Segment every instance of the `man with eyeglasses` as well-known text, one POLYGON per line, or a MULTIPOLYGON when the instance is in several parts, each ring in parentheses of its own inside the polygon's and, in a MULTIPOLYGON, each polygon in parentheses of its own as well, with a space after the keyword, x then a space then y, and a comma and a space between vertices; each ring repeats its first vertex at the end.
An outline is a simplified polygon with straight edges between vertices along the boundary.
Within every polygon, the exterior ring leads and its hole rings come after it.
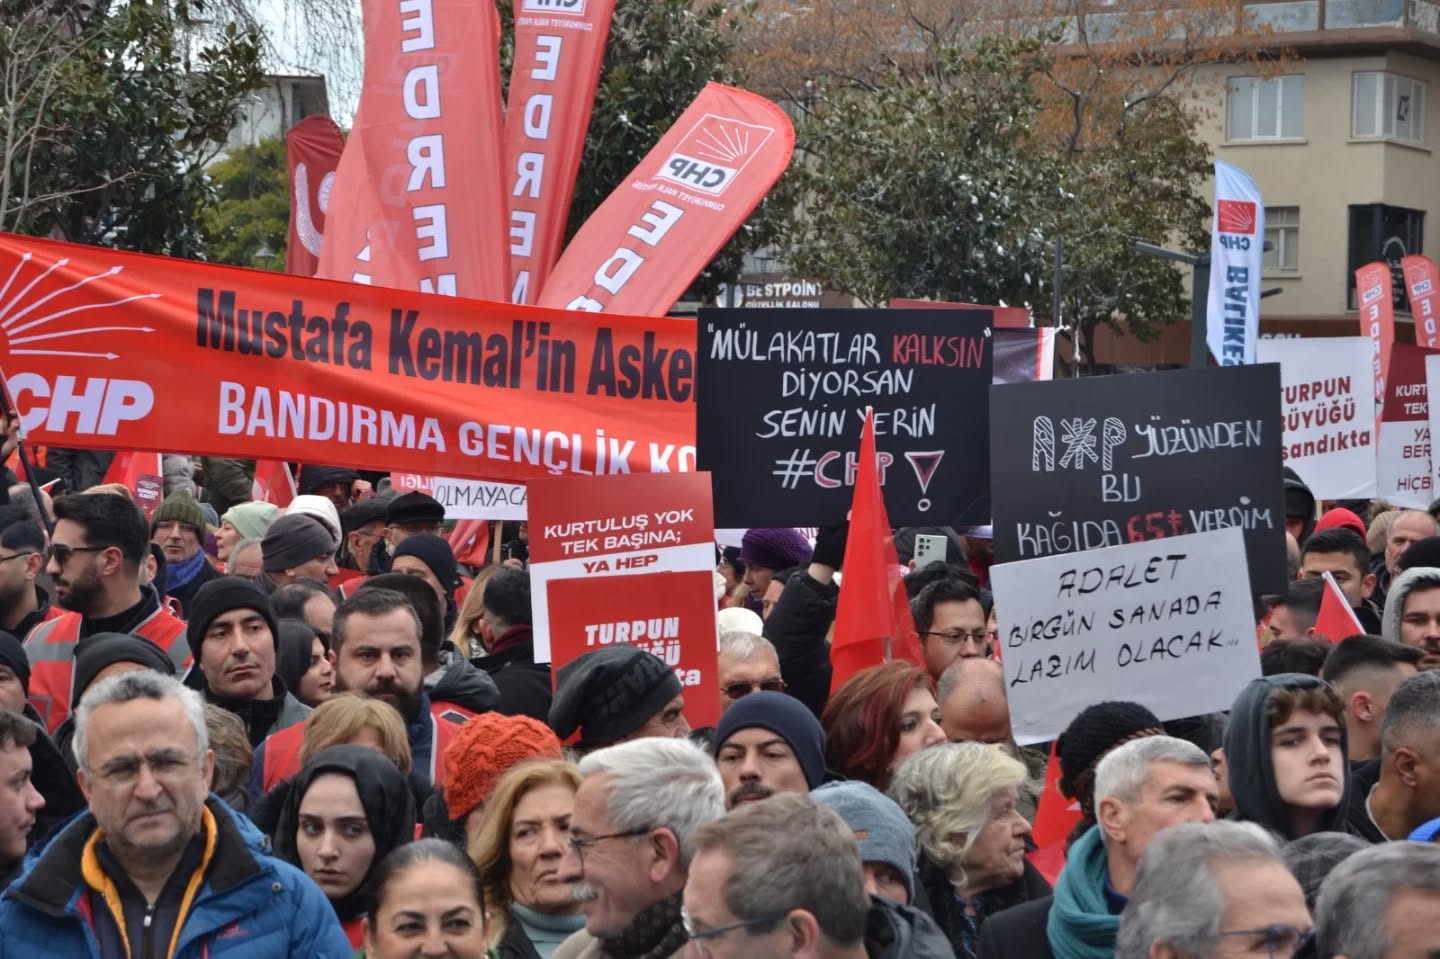
POLYGON ((938 681, 947 667, 957 659, 964 657, 992 657, 993 651, 987 630, 989 600, 978 588, 962 580, 944 579, 931 583, 918 594, 911 604, 913 618, 919 635, 927 669, 933 679, 938 681))
POLYGON ((1325 878, 1316 907, 1316 954, 1323 959, 1419 959, 1440 954, 1440 848, 1429 842, 1397 842, 1378 845, 1350 856, 1325 878))
POLYGON ((725 785, 727 808, 765 799, 782 792, 804 794, 817 787, 824 781, 825 734, 819 722, 799 701, 778 692, 760 692, 745 697, 723 714, 715 732, 716 762, 725 785))
POLYGON ((47 542, 44 529, 23 507, 13 506, 0 507, 0 628, 23 640, 41 623, 60 617, 65 611, 52 604, 48 593, 38 582, 46 566, 45 553, 47 542))
POLYGON ((785 688, 777 651, 769 640, 748 632, 734 630, 720 633, 717 662, 722 710, 727 710, 740 699, 753 691, 784 692, 785 688))
POLYGON ((695 831, 724 813, 724 788, 710 756, 689 740, 652 738, 623 743, 590 753, 578 764, 583 780, 575 796, 569 844, 559 866, 559 879, 570 884, 586 918, 585 927, 558 945, 551 959, 599 959, 603 957, 677 958, 685 953, 688 936, 681 915, 681 895, 685 886, 695 831))
POLYGON ((816 959, 953 959, 953 951, 932 919, 911 907, 867 893, 855 834, 836 811, 801 795, 783 795, 761 803, 748 804, 697 830, 694 840, 696 851, 684 893, 684 922, 690 938, 690 955, 711 959, 781 959, 798 956, 816 959))
POLYGON ((75 653, 88 637, 101 633, 131 633, 150 641, 169 655, 182 676, 193 660, 185 636, 185 624, 164 605, 155 587, 141 583, 141 567, 150 553, 150 530, 143 512, 127 497, 109 493, 67 495, 55 502, 56 526, 46 558, 58 604, 68 612, 35 628, 26 640, 25 649, 32 666, 30 697, 48 732, 53 734, 70 712, 75 653))
POLYGON ((301 871, 272 857, 260 831, 209 793, 214 768, 200 696, 173 679, 148 670, 111 677, 95 684, 77 711, 75 744, 80 781, 90 812, 74 819, 29 858, 24 871, 0 901, 0 954, 103 957, 181 955, 228 959, 304 956, 346 959, 353 953, 326 896, 301 871))
POLYGON ((1116 959, 1229 959, 1233 957, 1289 959, 1311 939, 1312 924, 1301 887, 1281 860, 1279 844, 1269 832, 1254 823, 1223 822, 1178 824, 1151 840, 1139 862, 1135 885, 1121 917, 1115 952, 1116 959))

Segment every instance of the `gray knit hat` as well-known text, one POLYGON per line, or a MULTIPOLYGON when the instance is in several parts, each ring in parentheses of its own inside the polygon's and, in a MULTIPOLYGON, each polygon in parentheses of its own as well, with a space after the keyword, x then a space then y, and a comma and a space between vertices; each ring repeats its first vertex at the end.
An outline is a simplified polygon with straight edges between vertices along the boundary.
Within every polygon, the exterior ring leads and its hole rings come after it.
POLYGON ((914 877, 916 869, 916 839, 913 825, 896 803, 869 784, 858 781, 826 783, 810 792, 816 802, 834 809, 854 833, 859 847, 861 861, 883 863, 893 866, 900 875, 913 901, 914 895, 914 877))
POLYGON ((585 654, 559 668, 556 676, 556 690, 549 714, 549 724, 563 742, 578 729, 582 731, 582 743, 587 746, 608 744, 636 731, 683 691, 673 670, 652 653, 624 644, 617 644, 585 654))
POLYGON ((297 513, 282 516, 269 526, 262 541, 262 559, 263 569, 268 572, 290 569, 312 560, 334 553, 337 544, 329 531, 322 522, 311 515, 297 513))

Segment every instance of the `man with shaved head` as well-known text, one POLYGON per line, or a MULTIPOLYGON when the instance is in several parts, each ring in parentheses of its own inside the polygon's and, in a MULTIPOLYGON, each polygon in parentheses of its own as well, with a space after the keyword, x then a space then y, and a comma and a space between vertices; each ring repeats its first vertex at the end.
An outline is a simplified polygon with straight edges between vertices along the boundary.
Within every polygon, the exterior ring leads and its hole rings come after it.
POLYGON ((1019 809, 1028 819, 1032 819, 1038 805, 1038 794, 1034 785, 1044 780, 1047 755, 1015 744, 1006 694, 1003 666, 995 660, 978 657, 963 657, 956 660, 942 673, 937 686, 937 695, 941 708, 941 726, 950 742, 977 742, 999 746, 1026 765, 1030 780, 1021 787, 1019 809))

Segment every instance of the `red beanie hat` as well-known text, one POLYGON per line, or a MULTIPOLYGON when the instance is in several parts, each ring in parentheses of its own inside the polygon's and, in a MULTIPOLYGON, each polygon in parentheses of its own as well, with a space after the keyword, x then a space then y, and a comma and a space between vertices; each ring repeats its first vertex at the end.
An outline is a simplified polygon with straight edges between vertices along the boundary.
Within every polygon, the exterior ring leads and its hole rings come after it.
POLYGON ((487 799, 500 778, 512 767, 532 759, 564 759, 560 741, 549 727, 527 716, 511 716, 487 711, 471 719, 455 734, 443 756, 445 777, 444 796, 449 817, 453 820, 462 819, 487 799))
POLYGON ((1326 512, 1316 524, 1316 531, 1334 528, 1349 528, 1358 533, 1362 539, 1367 538, 1367 530, 1364 523, 1357 514, 1350 510, 1342 508, 1335 508, 1326 512))

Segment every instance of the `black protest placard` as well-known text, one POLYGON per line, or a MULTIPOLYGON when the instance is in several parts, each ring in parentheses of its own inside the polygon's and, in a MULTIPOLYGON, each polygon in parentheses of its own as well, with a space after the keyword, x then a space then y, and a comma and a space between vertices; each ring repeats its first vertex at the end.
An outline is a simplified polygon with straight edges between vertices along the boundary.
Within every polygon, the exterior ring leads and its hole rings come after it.
POLYGON ((1008 562, 1238 526, 1244 530, 1251 586, 1256 593, 1284 592, 1286 581, 1279 365, 1265 365, 1121 375, 996 386, 991 399, 991 457, 996 561, 1008 562))
POLYGON ((774 309, 762 313, 745 310, 701 310, 696 374, 697 468, 713 473, 715 524, 730 527, 803 526, 838 522, 851 505, 860 438, 867 407, 875 411, 878 459, 889 519, 894 526, 984 524, 990 519, 987 403, 994 362, 989 311, 774 309))

